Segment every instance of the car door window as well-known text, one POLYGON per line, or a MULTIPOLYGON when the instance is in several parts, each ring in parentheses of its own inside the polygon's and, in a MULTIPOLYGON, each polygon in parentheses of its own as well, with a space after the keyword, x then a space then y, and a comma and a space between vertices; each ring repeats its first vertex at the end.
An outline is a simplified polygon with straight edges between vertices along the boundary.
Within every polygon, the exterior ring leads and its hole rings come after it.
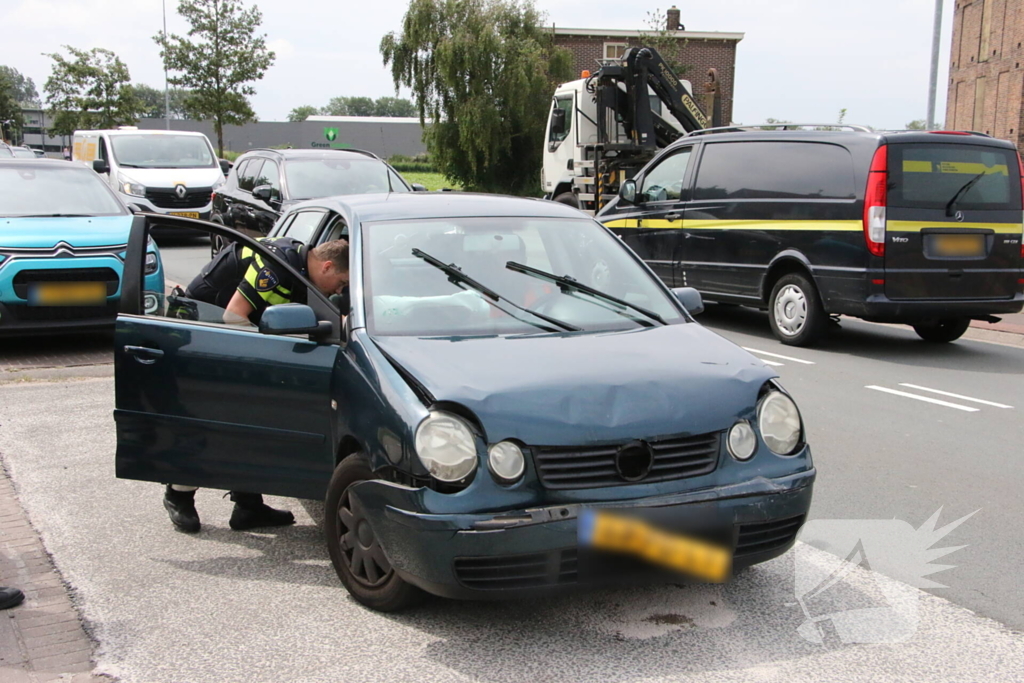
POLYGON ((570 134, 572 122, 573 104, 573 96, 561 97, 555 99, 555 105, 552 111, 552 118, 549 124, 549 143, 556 146, 570 134), (565 121, 564 130, 557 133, 554 129, 554 114, 559 110, 564 111, 565 121))
POLYGON ((263 159, 256 158, 248 161, 239 175, 239 182, 238 180, 239 189, 251 193, 255 186, 255 181, 260 171, 263 164, 263 159))
POLYGON ((339 239, 349 240, 349 234, 347 225, 344 219, 336 214, 332 214, 326 228, 317 239, 317 245, 321 244, 339 239))
POLYGON ((276 162, 268 159, 264 161, 258 177, 254 180, 253 187, 270 186, 271 188, 273 197, 280 197, 280 173, 276 162))
POLYGON ((283 230, 282 234, 308 244, 314 232, 321 222, 325 214, 323 211, 301 211, 296 213, 291 223, 283 230))
POLYGON ((641 198, 643 202, 677 201, 681 198, 683 182, 692 153, 692 147, 687 147, 663 159, 659 164, 648 171, 644 177, 641 198))

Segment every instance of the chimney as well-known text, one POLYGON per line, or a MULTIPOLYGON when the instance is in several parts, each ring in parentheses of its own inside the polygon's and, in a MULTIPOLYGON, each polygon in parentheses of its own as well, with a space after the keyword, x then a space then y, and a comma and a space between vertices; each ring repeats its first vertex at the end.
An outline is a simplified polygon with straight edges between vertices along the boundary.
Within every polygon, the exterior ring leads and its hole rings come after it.
POLYGON ((680 10, 673 5, 667 12, 667 23, 666 27, 668 31, 685 30, 680 24, 680 10))

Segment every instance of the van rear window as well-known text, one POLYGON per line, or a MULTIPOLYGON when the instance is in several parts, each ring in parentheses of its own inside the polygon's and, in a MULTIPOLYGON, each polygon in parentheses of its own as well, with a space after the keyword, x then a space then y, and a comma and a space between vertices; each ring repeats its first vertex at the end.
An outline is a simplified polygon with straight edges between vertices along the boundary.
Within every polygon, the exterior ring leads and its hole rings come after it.
POLYGON ((969 187, 955 203, 958 210, 1021 210, 1021 203, 1018 164, 1014 151, 977 145, 947 144, 895 144, 889 146, 888 164, 890 179, 888 203, 892 207, 942 209, 965 187, 969 187))

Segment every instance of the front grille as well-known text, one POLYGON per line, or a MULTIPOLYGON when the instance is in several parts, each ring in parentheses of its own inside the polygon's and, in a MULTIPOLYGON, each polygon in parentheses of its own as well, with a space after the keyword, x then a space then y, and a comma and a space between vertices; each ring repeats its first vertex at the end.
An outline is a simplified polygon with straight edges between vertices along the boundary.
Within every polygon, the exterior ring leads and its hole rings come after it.
POLYGON ((583 448, 575 447, 553 447, 545 446, 533 448, 534 460, 542 483, 549 489, 579 489, 665 481, 704 475, 716 470, 719 455, 720 433, 709 434, 648 442, 654 455, 649 473, 638 480, 628 481, 621 476, 616 465, 616 456, 622 444, 616 444, 583 448))
POLYGON ((567 549, 534 554, 479 557, 463 557, 454 559, 454 570, 457 579, 464 587, 481 590, 504 590, 541 587, 577 583, 577 549, 567 549))
POLYGON ((169 209, 189 209, 205 207, 210 201, 212 192, 212 187, 189 189, 183 197, 179 197, 174 189, 161 189, 147 188, 145 197, 157 207, 169 209))
POLYGON ((8 306, 6 311, 12 315, 13 321, 30 322, 63 321, 70 321, 109 318, 112 323, 118 312, 118 302, 112 302, 102 306, 8 306))
POLYGON ((739 527, 735 557, 757 554, 776 550, 792 543, 795 539, 805 519, 804 515, 760 523, 744 524, 739 527))
POLYGON ((112 268, 69 268, 67 269, 56 269, 22 270, 13 279, 14 292, 19 298, 27 299, 30 285, 34 283, 65 282, 104 282, 106 286, 106 296, 112 296, 117 292, 119 284, 119 276, 112 268))

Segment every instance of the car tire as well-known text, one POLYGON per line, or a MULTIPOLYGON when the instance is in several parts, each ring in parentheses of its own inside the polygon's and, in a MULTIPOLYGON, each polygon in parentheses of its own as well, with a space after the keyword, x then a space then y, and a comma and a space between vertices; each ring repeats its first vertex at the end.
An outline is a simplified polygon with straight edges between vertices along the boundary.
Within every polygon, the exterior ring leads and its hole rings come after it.
POLYGON ((928 323, 913 325, 913 329, 924 341, 932 343, 949 343, 961 337, 966 331, 970 325, 970 318, 950 318, 928 323))
POLYGON ((769 319, 773 333, 783 344, 795 346, 812 346, 821 340, 827 330, 828 316, 824 309, 817 289, 807 276, 801 273, 790 273, 779 279, 773 287, 769 301, 769 319))
POLYGON ((375 478, 368 462, 362 454, 356 453, 345 458, 336 468, 330 482, 326 498, 324 527, 330 559, 342 583, 353 597, 364 606, 383 612, 394 612, 410 607, 424 596, 419 589, 401 579, 391 566, 365 518, 359 510, 352 507, 351 488, 357 483, 375 478))
POLYGON ((554 197, 553 201, 571 206, 576 209, 580 209, 580 203, 576 195, 571 192, 565 192, 554 197))

